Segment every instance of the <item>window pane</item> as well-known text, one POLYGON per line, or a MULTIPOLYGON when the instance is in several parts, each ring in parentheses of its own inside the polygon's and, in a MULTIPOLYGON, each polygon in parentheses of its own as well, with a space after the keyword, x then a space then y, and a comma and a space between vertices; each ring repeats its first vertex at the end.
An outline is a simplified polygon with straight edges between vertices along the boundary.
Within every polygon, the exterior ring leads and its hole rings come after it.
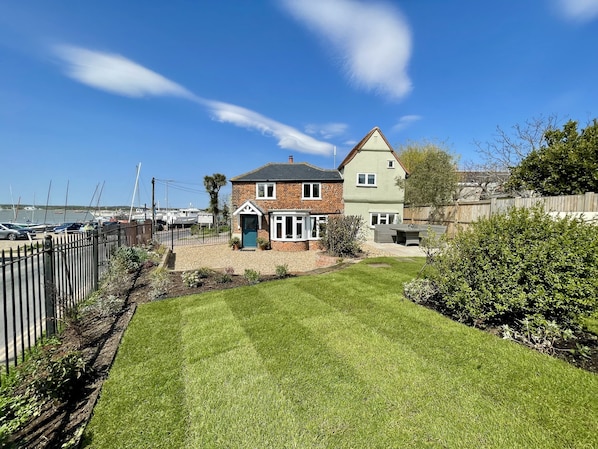
POLYGON ((303 197, 305 198, 309 198, 311 197, 310 192, 310 184, 304 184, 303 187, 303 197))
POLYGON ((303 234, 303 217, 298 217, 296 218, 295 229, 295 235, 294 237, 298 238, 302 238, 303 234))
POLYGON ((365 184, 365 174, 358 174, 358 184, 365 184))
POLYGON ((263 198, 265 195, 264 185, 262 184, 258 184, 257 189, 257 197, 259 198, 263 198))
POLYGON ((313 184, 313 193, 312 197, 315 198, 319 198, 320 196, 320 184, 313 184))
POLYGON ((293 222, 293 221, 292 217, 288 216, 290 217, 285 217, 285 237, 288 238, 292 238, 293 222))
POLYGON ((378 224, 378 214, 372 214, 371 217, 371 226, 376 226, 374 225, 378 224))
POLYGON ((375 185, 375 174, 368 174, 368 184, 371 185, 375 185))
POLYGON ((274 196, 274 184, 267 184, 267 197, 269 198, 273 198, 274 196))

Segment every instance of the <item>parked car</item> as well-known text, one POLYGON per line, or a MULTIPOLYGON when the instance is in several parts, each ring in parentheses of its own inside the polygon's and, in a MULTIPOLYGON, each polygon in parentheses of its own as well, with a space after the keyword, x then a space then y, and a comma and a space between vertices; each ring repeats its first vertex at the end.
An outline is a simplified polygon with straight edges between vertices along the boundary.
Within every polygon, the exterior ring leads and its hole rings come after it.
POLYGON ((35 231, 10 223, 0 223, 0 238, 5 239, 13 240, 22 239, 26 239, 30 236, 35 238, 35 231))
POLYGON ((69 223, 65 223, 55 227, 54 229, 54 233, 69 233, 78 232, 83 225, 83 223, 77 222, 73 222, 69 223))

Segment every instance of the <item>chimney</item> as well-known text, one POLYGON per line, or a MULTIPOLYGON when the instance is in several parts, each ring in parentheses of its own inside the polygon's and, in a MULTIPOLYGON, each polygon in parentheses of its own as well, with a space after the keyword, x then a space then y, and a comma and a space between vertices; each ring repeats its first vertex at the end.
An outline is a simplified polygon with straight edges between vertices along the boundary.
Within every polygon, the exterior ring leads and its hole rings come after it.
POLYGON ((291 164, 295 163, 294 162, 294 160, 293 155, 290 155, 288 159, 288 163, 291 164))

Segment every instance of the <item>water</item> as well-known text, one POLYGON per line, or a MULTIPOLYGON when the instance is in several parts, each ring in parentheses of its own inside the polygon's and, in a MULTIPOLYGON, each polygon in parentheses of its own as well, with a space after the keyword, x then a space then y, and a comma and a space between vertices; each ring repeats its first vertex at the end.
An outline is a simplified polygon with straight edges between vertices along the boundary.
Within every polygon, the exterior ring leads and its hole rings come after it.
POLYGON ((82 210, 73 210, 55 209, 50 209, 46 210, 42 208, 34 210, 19 210, 15 220, 13 209, 6 209, 0 210, 0 222, 9 222, 33 224, 45 224, 58 225, 63 223, 78 222, 83 222, 93 220, 93 216, 90 212, 82 210))

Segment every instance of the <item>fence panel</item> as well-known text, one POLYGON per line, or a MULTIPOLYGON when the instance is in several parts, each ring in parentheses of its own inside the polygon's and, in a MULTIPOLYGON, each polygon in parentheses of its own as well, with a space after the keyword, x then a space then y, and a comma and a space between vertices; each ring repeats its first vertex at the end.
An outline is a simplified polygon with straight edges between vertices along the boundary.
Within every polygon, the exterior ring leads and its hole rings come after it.
POLYGON ((201 228, 196 231, 189 228, 183 228, 171 227, 170 229, 154 232, 153 236, 153 240, 173 250, 177 246, 209 245, 227 243, 231 236, 230 227, 224 227, 219 229, 201 228))
POLYGON ((112 255, 120 246, 130 246, 151 241, 151 222, 109 226, 106 231, 60 236, 46 236, 42 242, 20 246, 16 249, 4 250, 0 253, 0 321, 2 328, 0 335, 0 370, 9 371, 11 367, 18 365, 24 359, 26 351, 37 343, 40 338, 53 335, 57 331, 69 312, 89 296, 98 286, 98 282, 107 272, 112 255))
POLYGON ((590 192, 583 195, 573 195, 553 197, 513 198, 495 199, 472 202, 462 202, 433 209, 432 207, 404 207, 404 222, 419 224, 439 224, 447 226, 447 235, 452 236, 461 228, 466 228, 472 223, 481 218, 485 218, 497 213, 505 213, 510 207, 529 208, 539 203, 543 204, 546 212, 579 214, 584 213, 591 215, 598 213, 598 195, 590 192))

